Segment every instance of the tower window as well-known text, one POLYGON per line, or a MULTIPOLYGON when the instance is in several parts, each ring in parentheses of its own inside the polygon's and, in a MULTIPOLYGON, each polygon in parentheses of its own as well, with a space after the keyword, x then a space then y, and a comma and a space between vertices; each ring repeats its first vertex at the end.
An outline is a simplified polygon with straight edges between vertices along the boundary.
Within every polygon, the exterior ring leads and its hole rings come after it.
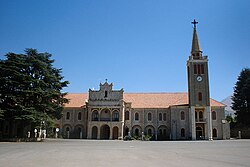
POLYGON ((162 113, 159 113, 159 121, 162 121, 162 113))
POLYGON ((194 74, 197 74, 197 66, 198 65, 194 64, 194 74))
POLYGON ((200 91, 198 94, 198 100, 201 101, 202 101, 202 93, 200 91))
POLYGON ((104 95, 105 99, 108 95, 108 92, 106 90, 105 93, 105 97, 104 95))
POLYGON ((201 64, 201 74, 204 74, 204 66, 205 65, 201 64))
POLYGON ((181 120, 185 120, 185 115, 184 111, 181 111, 181 120))

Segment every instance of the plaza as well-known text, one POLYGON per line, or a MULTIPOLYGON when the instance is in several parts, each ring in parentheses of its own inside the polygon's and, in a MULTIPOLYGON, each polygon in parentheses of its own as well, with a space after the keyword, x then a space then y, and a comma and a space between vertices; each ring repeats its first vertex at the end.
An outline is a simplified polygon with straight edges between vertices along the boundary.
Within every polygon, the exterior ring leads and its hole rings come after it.
POLYGON ((18 143, 0 142, 0 162, 1 166, 8 167, 18 166, 23 167, 35 166, 40 167, 60 166, 67 167, 79 166, 94 167, 118 167, 116 166, 125 167, 141 166, 148 167, 156 166, 158 167, 169 166, 173 167, 182 166, 197 166, 201 167, 210 166, 225 166, 229 167, 244 166, 250 166, 250 140, 234 140, 198 141, 155 141, 151 142, 147 141, 131 141, 109 140, 75 140, 71 139, 67 140, 57 139, 48 139, 43 142, 22 142, 18 143))

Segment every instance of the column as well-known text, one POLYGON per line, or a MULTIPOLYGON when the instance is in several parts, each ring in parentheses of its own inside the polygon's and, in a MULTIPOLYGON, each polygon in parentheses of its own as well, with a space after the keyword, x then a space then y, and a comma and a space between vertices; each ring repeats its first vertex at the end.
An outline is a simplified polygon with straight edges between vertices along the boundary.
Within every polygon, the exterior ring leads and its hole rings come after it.
POLYGON ((190 118, 191 124, 191 134, 192 140, 196 140, 196 129, 195 114, 195 107, 191 106, 190 109, 190 114, 191 120, 190 118))
POLYGON ((208 130, 207 128, 208 132, 208 140, 213 140, 212 135, 212 126, 211 111, 211 107, 209 106, 206 107, 207 119, 207 124, 208 130))

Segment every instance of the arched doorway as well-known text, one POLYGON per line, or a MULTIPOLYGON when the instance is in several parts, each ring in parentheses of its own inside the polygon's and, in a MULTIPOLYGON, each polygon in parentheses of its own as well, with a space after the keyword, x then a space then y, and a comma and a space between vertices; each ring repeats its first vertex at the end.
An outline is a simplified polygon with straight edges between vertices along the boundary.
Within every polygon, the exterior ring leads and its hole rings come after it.
POLYGON ((126 125, 124 133, 125 131, 125 134, 123 135, 128 136, 129 132, 129 129, 126 125))
POLYGON ((97 139, 98 129, 95 125, 93 128, 92 126, 92 139, 97 139))
POLYGON ((118 139, 118 131, 119 131, 118 127, 113 127, 113 139, 118 139))
POLYGON ((170 138, 170 131, 168 127, 164 125, 162 125, 158 127, 158 134, 156 135, 158 135, 157 139, 162 141, 163 140, 169 140, 170 138))
POLYGON ((203 128, 201 126, 197 126, 196 129, 196 138, 197 140, 201 140, 205 138, 204 137, 203 128))
POLYGON ((108 140, 110 136, 110 127, 107 125, 103 125, 102 127, 101 125, 101 129, 100 133, 101 131, 100 138, 101 139, 108 140))

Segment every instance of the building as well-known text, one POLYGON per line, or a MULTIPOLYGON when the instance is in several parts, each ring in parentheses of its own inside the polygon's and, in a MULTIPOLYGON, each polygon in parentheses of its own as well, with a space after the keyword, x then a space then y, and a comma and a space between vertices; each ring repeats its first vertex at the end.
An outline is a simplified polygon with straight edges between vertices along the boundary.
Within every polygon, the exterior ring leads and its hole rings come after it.
POLYGON ((196 28, 197 21, 193 20, 194 27, 191 54, 187 61, 188 85, 188 93, 124 93, 123 89, 117 90, 113 90, 113 84, 105 83, 100 83, 100 90, 94 90, 89 89, 89 93, 77 94, 68 94, 66 98, 70 99, 70 103, 65 105, 62 119, 58 121, 57 126, 64 138, 110 139, 118 139, 128 135, 139 137, 145 135, 152 136, 154 140, 195 140, 204 139, 208 140, 217 139, 226 139, 230 137, 229 126, 225 120, 225 105, 210 98, 209 86, 208 63, 208 57, 204 56, 200 46, 196 28))

